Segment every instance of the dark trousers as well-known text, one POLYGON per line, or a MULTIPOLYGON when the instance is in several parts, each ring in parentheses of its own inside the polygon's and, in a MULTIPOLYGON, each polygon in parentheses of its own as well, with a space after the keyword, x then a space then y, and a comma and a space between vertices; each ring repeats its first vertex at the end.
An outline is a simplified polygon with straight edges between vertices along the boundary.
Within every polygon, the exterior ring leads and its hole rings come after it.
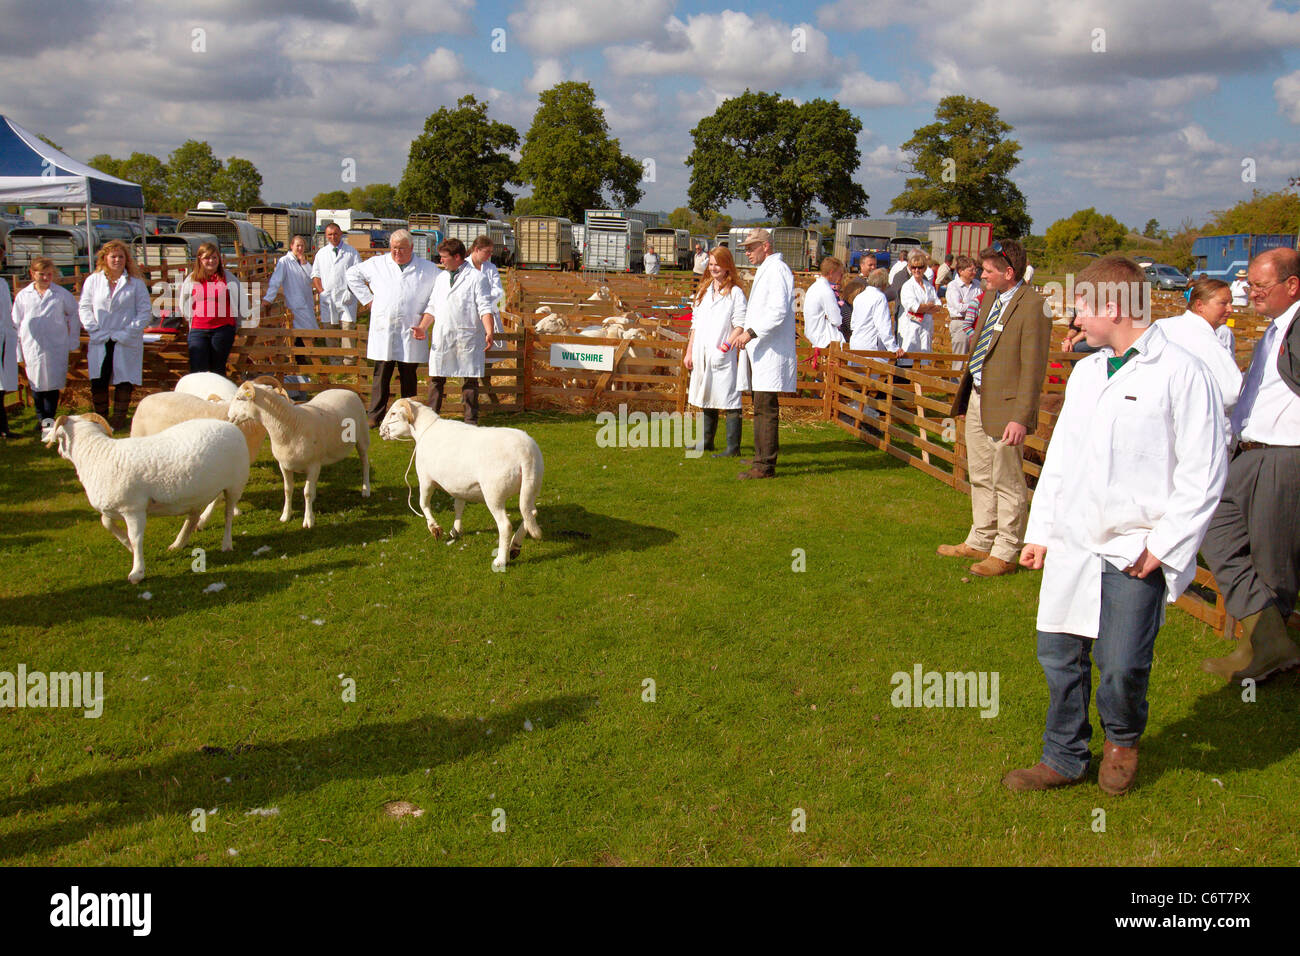
POLYGON ((398 374, 401 398, 410 398, 416 395, 417 363, 398 361, 376 361, 372 377, 371 400, 367 415, 372 427, 379 427, 386 413, 390 396, 390 384, 394 368, 398 374))
MULTIPOLYGON (((478 391, 480 380, 475 377, 464 377, 462 381, 463 419, 467 424, 477 424, 478 418, 478 391)), ((445 390, 446 376, 431 376, 428 403, 436 412, 440 413, 445 390)))
POLYGON ((1049 703, 1044 736, 1043 763, 1071 779, 1087 771, 1092 730, 1088 715, 1091 694, 1092 660, 1097 664, 1099 679, 1096 695, 1097 710, 1108 741, 1126 747, 1136 746, 1148 722, 1147 692, 1156 635, 1162 623, 1166 586, 1164 576, 1159 568, 1143 579, 1133 578, 1107 562, 1102 573, 1099 631, 1096 640, 1071 634, 1037 632, 1037 654, 1049 687, 1049 703))
MULTIPOLYGON (((104 358, 98 375, 92 377, 90 382, 91 388, 92 404, 95 412, 105 417, 109 417, 109 401, 108 390, 112 375, 116 342, 109 340, 104 343, 104 358)), ((113 404, 113 427, 117 428, 123 425, 129 408, 133 387, 131 383, 127 382, 114 385, 113 404)))
POLYGON ((187 341, 190 372, 212 372, 226 377, 226 367, 233 345, 236 329, 235 325, 231 324, 212 329, 190 329, 187 341))
POLYGON ((1227 481, 1201 549, 1223 595, 1227 614, 1240 620, 1264 609, 1275 601, 1285 618, 1294 611, 1300 586, 1300 474, 1300 448, 1276 447, 1239 451, 1231 460, 1227 481))
POLYGON ((37 421, 54 420, 57 416, 57 410, 60 394, 60 389, 32 392, 37 421))
POLYGON ((754 410, 754 452, 753 467, 774 473, 779 451, 779 392, 751 392, 754 410))

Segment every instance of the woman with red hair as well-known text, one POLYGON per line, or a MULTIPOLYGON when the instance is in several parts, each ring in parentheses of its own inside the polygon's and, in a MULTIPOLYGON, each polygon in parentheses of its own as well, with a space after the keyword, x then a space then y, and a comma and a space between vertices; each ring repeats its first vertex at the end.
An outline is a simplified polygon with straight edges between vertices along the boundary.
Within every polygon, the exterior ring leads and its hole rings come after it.
POLYGON ((124 242, 111 239, 98 249, 96 269, 84 282, 79 305, 79 318, 89 337, 87 361, 94 411, 107 419, 114 431, 125 427, 133 386, 143 384, 143 332, 152 318, 150 295, 141 270, 124 242), (108 387, 114 385, 112 417, 108 409, 108 387))
POLYGON ((730 349, 728 342, 733 330, 745 328, 746 299, 737 270, 729 250, 720 245, 709 253, 709 263, 695 295, 691 330, 684 359, 685 367, 691 371, 688 401, 703 410, 704 428, 699 450, 713 450, 717 428, 719 409, 726 409, 726 450, 713 457, 734 457, 739 455, 741 428, 740 349, 730 349))

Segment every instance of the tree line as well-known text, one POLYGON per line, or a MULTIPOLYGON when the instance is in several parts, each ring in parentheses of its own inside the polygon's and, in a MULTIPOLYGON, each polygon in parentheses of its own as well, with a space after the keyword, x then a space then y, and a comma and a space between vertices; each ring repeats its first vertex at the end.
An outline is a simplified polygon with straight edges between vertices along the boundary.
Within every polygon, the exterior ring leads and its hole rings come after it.
POLYGON ((230 209, 243 210, 261 203, 262 175, 251 161, 235 156, 229 157, 223 164, 206 141, 188 140, 170 153, 166 162, 151 154, 136 151, 124 159, 117 159, 107 154, 99 154, 90 158, 88 165, 102 172, 141 185, 144 195, 145 208, 150 211, 183 213, 204 199, 224 202, 230 209))

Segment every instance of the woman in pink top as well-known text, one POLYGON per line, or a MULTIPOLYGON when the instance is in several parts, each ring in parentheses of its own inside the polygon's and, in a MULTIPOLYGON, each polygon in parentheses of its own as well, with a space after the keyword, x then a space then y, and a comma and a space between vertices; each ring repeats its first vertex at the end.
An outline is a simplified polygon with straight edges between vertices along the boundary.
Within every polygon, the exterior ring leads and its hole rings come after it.
POLYGON ((182 287, 181 307, 189 321, 188 346, 191 372, 211 371, 224 376, 238 323, 240 297, 237 279, 225 270, 219 248, 212 243, 204 242, 197 250, 195 268, 182 287))

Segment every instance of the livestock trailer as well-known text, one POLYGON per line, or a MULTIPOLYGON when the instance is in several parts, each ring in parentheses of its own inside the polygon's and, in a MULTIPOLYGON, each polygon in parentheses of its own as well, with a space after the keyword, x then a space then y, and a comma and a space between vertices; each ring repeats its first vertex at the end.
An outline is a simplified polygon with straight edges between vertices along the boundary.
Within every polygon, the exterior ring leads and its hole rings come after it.
POLYGON ((268 234, 245 219, 236 219, 220 213, 196 210, 192 210, 177 223, 177 232, 211 234, 217 238, 224 259, 229 260, 247 255, 275 251, 274 242, 268 234))
POLYGON ((644 222, 638 219, 626 218, 621 210, 588 210, 586 214, 583 268, 623 272, 640 271, 643 267, 646 228, 644 222))
POLYGON ((278 248, 287 251, 294 235, 301 235, 309 239, 315 230, 315 217, 314 210, 307 208, 272 206, 252 206, 247 211, 248 219, 252 224, 268 233, 276 243, 278 248))
POLYGON ((1194 240, 1191 252, 1193 260, 1192 274, 1198 278, 1202 272, 1209 277, 1231 282, 1238 270, 1247 268, 1250 260, 1264 251, 1275 248, 1296 248, 1297 236, 1292 234, 1233 234, 1229 235, 1207 236, 1194 240))
POLYGON ((806 271, 810 268, 807 244, 807 231, 801 227, 776 226, 769 228, 774 252, 779 253, 789 268, 794 271, 806 271))
POLYGON ((522 269, 547 269, 564 271, 576 268, 578 257, 573 238, 573 224, 567 218, 547 216, 521 216, 516 219, 515 226, 517 238, 517 266, 522 269))
POLYGON ((359 210, 349 209, 316 209, 315 214, 316 227, 323 230, 324 226, 331 222, 337 224, 344 233, 354 227, 354 221, 358 219, 374 219, 370 213, 359 210))
POLYGON ((897 234, 897 223, 890 220, 856 219, 840 219, 835 225, 834 256, 842 261, 851 270, 855 270, 863 252, 870 251, 881 252, 888 251, 897 234))
POLYGON ((221 246, 218 237, 210 233, 188 232, 136 237, 132 242, 132 252, 138 261, 142 261, 147 246, 148 261, 152 265, 160 264, 172 268, 188 267, 196 261, 198 247, 206 241, 221 246))
POLYGON ((693 260, 689 231, 667 227, 647 227, 645 231, 645 246, 647 251, 653 250, 659 258, 662 268, 691 268, 693 260))
POLYGON ((965 255, 977 260, 981 251, 991 245, 993 226, 989 223, 952 222, 930 227, 931 257, 938 261, 943 261, 947 255, 965 255))
POLYGON ((51 259, 60 275, 67 276, 73 275, 76 269, 86 265, 88 256, 88 243, 86 227, 82 225, 17 226, 10 229, 5 239, 6 260, 5 273, 27 275, 32 259, 44 257, 51 259))
POLYGON ((445 234, 446 228, 446 222, 450 217, 444 214, 428 213, 414 213, 409 215, 407 221, 409 230, 435 230, 445 234))

